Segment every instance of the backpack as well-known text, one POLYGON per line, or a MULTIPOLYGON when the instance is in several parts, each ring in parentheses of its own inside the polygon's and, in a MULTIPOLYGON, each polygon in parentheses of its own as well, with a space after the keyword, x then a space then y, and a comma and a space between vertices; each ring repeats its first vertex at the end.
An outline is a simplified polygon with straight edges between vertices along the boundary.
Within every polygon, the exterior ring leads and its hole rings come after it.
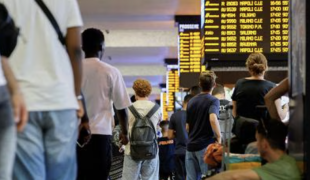
POLYGON ((15 48, 16 47, 19 33, 19 29, 16 27, 14 22, 10 16, 7 9, 6 8, 1 2, 0 5, 0 51, 1 55, 8 57, 9 57, 15 48))
POLYGON ((129 107, 129 109, 135 117, 135 121, 132 128, 130 138, 130 154, 132 159, 137 161, 142 160, 149 160, 153 159, 157 156, 158 146, 156 132, 156 130, 151 120, 150 120, 152 116, 156 113, 159 108, 159 107, 156 103, 154 106, 145 117, 141 117, 141 116, 137 111, 133 105, 129 107))

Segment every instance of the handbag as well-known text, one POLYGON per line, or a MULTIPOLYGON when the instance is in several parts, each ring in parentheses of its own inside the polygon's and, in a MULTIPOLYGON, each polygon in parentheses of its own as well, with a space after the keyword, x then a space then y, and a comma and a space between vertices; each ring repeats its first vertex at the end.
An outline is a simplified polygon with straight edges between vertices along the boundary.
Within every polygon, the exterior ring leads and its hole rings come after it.
POLYGON ((217 143, 213 143, 208 146, 206 151, 204 155, 204 162, 210 166, 210 167, 215 168, 220 167, 220 166, 222 162, 223 154, 223 146, 220 144, 216 142, 217 143))
POLYGON ((55 18, 44 2, 41 0, 35 0, 38 5, 42 10, 48 19, 50 21, 58 36, 58 38, 61 44, 64 46, 66 45, 66 41, 64 36, 63 35, 59 26, 55 18))

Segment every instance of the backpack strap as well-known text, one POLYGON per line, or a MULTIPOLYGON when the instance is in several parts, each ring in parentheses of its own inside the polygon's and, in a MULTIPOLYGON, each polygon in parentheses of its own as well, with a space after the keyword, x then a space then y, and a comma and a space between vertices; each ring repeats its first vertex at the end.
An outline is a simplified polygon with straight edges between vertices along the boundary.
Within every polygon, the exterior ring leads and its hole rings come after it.
POLYGON ((149 113, 145 116, 150 119, 158 110, 160 107, 158 104, 153 105, 155 106, 149 111, 149 113))
POLYGON ((137 112, 136 108, 132 105, 129 107, 129 109, 134 116, 136 118, 137 118, 141 119, 141 115, 137 112))

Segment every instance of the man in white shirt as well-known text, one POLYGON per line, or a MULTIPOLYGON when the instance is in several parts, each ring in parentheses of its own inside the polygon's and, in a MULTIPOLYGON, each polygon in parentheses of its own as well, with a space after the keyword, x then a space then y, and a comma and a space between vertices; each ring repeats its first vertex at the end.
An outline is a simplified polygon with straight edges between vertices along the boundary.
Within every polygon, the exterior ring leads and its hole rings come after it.
POLYGON ((104 51, 104 35, 99 29, 86 29, 82 35, 83 45, 82 47, 85 53, 86 58, 83 62, 83 70, 82 91, 85 98, 90 127, 92 134, 90 142, 84 148, 78 148, 78 165, 79 169, 78 180, 105 180, 108 178, 111 165, 112 146, 111 141, 114 117, 113 103, 116 109, 116 113, 120 122, 122 132, 120 135, 121 143, 125 145, 128 143, 128 123, 127 108, 131 103, 121 73, 115 68, 101 61, 104 51))
POLYGON ((76 99, 80 95, 81 73, 81 39, 79 35, 81 30, 82 21, 78 5, 76 0, 44 0, 44 2, 55 18, 66 40, 66 48, 61 44, 57 34, 51 23, 42 10, 34 0, 0 0, 8 9, 20 31, 21 37, 19 38, 17 46, 10 58, 9 62, 22 90, 29 113, 28 123, 23 132, 18 134, 16 159, 13 174, 13 179, 18 180, 76 180, 76 152, 75 147, 77 135, 77 115, 82 117, 81 102, 76 99))

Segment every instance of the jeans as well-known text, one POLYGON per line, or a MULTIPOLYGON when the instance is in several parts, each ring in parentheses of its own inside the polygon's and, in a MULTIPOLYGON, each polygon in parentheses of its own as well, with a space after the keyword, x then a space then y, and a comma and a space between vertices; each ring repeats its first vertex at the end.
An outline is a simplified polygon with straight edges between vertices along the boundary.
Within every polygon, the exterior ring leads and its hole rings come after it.
POLYGON ((122 180, 158 180, 159 178, 159 156, 157 155, 156 159, 141 161, 136 161, 132 159, 130 155, 125 155, 123 170, 122 180))
POLYGON ((13 117, 13 114, 10 101, 9 94, 5 86, 1 86, 0 89, 0 180, 11 180, 12 178, 12 174, 15 154, 16 146, 16 129, 13 117))
POLYGON ((90 142, 82 148, 78 147, 77 146, 78 158, 78 176, 77 180, 106 180, 108 179, 112 161, 112 152, 111 135, 102 135, 94 134, 91 138, 90 142))
POLYGON ((16 159, 14 167, 13 176, 13 180, 75 180, 77 172, 76 163, 76 151, 77 129, 78 122, 75 110, 64 110, 62 111, 34 112, 30 112, 28 123, 23 132, 18 134, 16 159))
POLYGON ((184 180, 186 179, 186 175, 185 160, 185 154, 175 154, 175 180, 184 180))
POLYGON ((203 157, 204 159, 204 154, 206 150, 206 147, 205 149, 198 151, 192 152, 186 151, 186 158, 185 160, 186 166, 187 180, 200 180, 202 177, 207 175, 208 171, 208 165, 204 162, 203 157))

